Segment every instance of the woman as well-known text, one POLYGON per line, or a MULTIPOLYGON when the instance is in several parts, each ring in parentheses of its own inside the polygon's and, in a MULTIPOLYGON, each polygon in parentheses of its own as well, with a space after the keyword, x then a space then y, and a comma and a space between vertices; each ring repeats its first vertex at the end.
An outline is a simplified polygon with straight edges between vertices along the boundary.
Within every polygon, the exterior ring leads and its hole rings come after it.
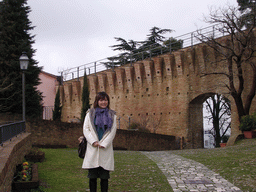
POLYGON ((85 156, 82 167, 84 169, 88 169, 88 174, 90 190, 92 192, 97 192, 97 178, 101 178, 101 192, 105 192, 108 191, 108 179, 110 178, 109 171, 114 171, 114 156, 113 147, 112 143, 116 133, 116 116, 115 111, 109 109, 110 102, 109 97, 105 92, 99 92, 95 98, 94 104, 92 109, 88 110, 84 121, 83 132, 86 138, 87 142, 87 148, 85 156))

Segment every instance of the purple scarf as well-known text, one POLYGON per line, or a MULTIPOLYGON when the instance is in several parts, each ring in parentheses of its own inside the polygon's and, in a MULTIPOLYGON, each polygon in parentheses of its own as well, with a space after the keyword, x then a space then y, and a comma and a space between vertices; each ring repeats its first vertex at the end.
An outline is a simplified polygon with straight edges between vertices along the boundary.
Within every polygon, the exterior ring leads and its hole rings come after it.
POLYGON ((112 126, 112 124, 113 122, 111 117, 109 113, 109 109, 107 108, 102 109, 100 108, 96 108, 95 115, 95 123, 97 131, 98 131, 99 128, 101 128, 105 131, 104 132, 107 130, 110 130, 112 126))

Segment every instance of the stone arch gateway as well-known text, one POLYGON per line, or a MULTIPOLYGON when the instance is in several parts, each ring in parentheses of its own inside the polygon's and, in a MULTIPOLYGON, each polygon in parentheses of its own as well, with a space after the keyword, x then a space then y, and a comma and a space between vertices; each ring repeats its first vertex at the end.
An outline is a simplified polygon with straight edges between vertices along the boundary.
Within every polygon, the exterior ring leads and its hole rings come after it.
MULTIPOLYGON (((102 71, 95 74, 88 75, 91 102, 93 102, 96 93, 100 91, 105 91, 110 95, 111 103, 111 108, 115 110, 121 119, 119 128, 126 129, 128 116, 134 121, 139 121, 142 115, 153 117, 161 120, 160 124, 156 132, 160 134, 173 135, 177 137, 184 137, 185 148, 201 148, 203 145, 202 131, 203 127, 202 103, 209 95, 218 93, 223 95, 231 101, 232 114, 231 115, 232 120, 231 125, 231 138, 229 142, 231 144, 240 132, 238 128, 238 118, 235 104, 233 99, 229 94, 225 85, 229 79, 222 75, 213 75, 203 76, 200 74, 211 71, 218 72, 227 70, 225 60, 218 64, 216 61, 216 53, 210 48, 203 44, 198 44, 196 46, 182 49, 178 51, 162 55, 149 59, 126 65, 109 70, 102 71)), ((68 122, 72 119, 76 118, 80 119, 81 103, 82 77, 80 81, 74 80, 66 81, 60 88, 61 92, 62 112, 62 121, 68 122)), ((249 84, 252 76, 249 65, 244 68, 246 75, 245 83, 249 84)), ((252 106, 252 111, 256 110, 256 99, 254 98, 252 106)))

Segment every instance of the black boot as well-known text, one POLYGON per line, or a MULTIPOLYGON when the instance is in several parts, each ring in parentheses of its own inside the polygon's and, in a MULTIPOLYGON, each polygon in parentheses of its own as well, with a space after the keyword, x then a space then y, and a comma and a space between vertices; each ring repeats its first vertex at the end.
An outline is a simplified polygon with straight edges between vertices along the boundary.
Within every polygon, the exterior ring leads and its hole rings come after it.
POLYGON ((107 192, 108 190, 108 179, 101 179, 101 192, 107 192))
POLYGON ((90 192, 97 192, 97 179, 89 179, 89 182, 90 192))

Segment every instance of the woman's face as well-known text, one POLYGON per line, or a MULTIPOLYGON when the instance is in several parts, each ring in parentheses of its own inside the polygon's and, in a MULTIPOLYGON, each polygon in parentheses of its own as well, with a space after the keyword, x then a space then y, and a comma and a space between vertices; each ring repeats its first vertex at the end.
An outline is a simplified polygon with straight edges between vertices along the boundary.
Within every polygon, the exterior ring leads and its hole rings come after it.
POLYGON ((107 98, 103 99, 100 99, 98 102, 98 106, 101 108, 106 108, 108 106, 108 102, 107 98))

